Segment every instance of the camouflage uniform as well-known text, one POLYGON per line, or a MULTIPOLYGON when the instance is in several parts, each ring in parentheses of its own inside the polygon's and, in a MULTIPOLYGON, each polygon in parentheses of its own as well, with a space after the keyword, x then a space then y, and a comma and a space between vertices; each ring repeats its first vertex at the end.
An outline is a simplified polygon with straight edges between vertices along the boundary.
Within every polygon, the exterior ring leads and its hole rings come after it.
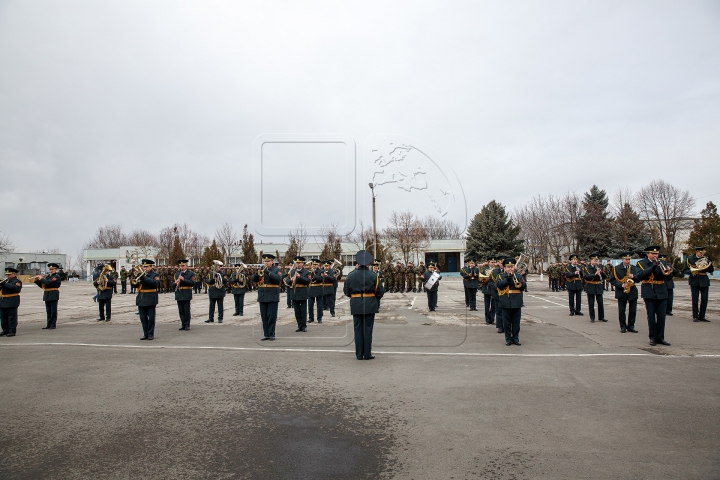
POLYGON ((393 292, 393 285, 395 274, 395 268, 390 261, 386 261, 385 265, 382 271, 385 283, 388 292, 393 292))
POLYGON ((406 269, 400 262, 397 262, 395 268, 394 290, 401 293, 404 292, 404 285, 406 269))
POLYGON ((416 278, 417 292, 423 292, 424 280, 424 274, 427 270, 426 265, 425 267, 424 262, 420 262, 420 263, 416 268, 416 278))
POLYGON ((406 292, 412 292, 415 288, 415 268, 413 262, 408 262, 405 273, 405 278, 404 287, 406 292))
MULTIPOLYGON (((605 276, 604 281, 604 290, 608 290, 611 285, 610 283, 610 279, 612 272, 613 269, 611 264, 608 260, 602 268, 603 272, 605 276)), ((614 291, 615 287, 613 285, 612 287, 612 291, 614 291)))

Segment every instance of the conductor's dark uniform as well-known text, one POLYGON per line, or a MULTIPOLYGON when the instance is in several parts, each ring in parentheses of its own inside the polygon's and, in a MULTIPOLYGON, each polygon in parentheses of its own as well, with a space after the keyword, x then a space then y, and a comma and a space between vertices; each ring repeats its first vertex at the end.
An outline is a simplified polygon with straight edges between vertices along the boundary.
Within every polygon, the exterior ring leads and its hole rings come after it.
MULTIPOLYGON (((43 301, 45 302, 46 314, 46 326, 42 329, 55 329, 57 320, 57 307, 59 299, 59 289, 61 285, 61 277, 56 273, 50 273, 46 276, 44 278, 35 280, 34 283, 43 289, 43 301)), ((58 264, 48 264, 48 268, 58 269, 58 264)))
POLYGON ((359 266, 347 276, 344 286, 344 295, 350 298, 350 307, 353 317, 355 337, 356 355, 358 360, 369 360, 375 358, 371 353, 374 316, 380 310, 378 301, 384 294, 384 288, 377 274, 371 271, 368 267, 372 262, 372 255, 367 250, 361 250, 356 255, 356 261, 359 266))

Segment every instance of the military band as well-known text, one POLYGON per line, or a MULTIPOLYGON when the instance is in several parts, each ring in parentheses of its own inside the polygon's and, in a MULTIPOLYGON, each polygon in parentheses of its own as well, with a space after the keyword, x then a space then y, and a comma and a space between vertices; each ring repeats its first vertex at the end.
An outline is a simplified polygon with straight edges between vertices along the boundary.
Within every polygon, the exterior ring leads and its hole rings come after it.
POLYGON ((575 253, 569 256, 570 264, 565 267, 564 274, 566 281, 566 287, 568 292, 568 296, 570 312, 570 316, 578 315, 582 316, 581 307, 581 293, 583 288, 582 283, 583 276, 581 268, 578 264, 578 257, 575 253))
POLYGON ((332 317, 335 317, 335 301, 338 281, 331 267, 333 262, 329 260, 324 260, 322 263, 322 270, 321 274, 323 278, 323 309, 328 310, 332 317))
POLYGON ((610 280, 614 288, 615 293, 615 297, 618 303, 618 315, 621 333, 628 331, 634 333, 638 333, 635 326, 638 296, 638 290, 635 284, 635 268, 631 264, 632 252, 625 252, 621 254, 622 263, 614 267, 611 273, 610 280))
POLYGON ((428 268, 423 277, 426 286, 425 289, 428 301, 428 308, 431 313, 437 309, 438 297, 439 283, 442 278, 438 271, 436 276, 436 265, 433 263, 429 263, 428 268))
POLYGON ((275 256, 270 254, 264 254, 262 258, 263 262, 263 266, 252 275, 251 280, 257 284, 257 290, 258 294, 257 299, 260 311, 263 330, 263 336, 261 340, 275 340, 275 328, 277 320, 278 306, 280 299, 280 285, 282 281, 282 276, 280 271, 274 264, 275 256))
POLYGON ((485 323, 489 325, 495 324, 495 300, 492 295, 492 290, 494 287, 494 282, 491 281, 491 273, 494 269, 496 265, 495 258, 494 256, 490 256, 487 263, 484 267, 483 277, 487 277, 481 279, 482 290, 484 302, 485 323))
POLYGON ((309 270, 305 269, 305 257, 301 256, 294 257, 295 266, 290 272, 290 284, 289 288, 292 292, 292 301, 297 328, 295 332, 307 332, 307 327, 309 290, 309 286, 312 281, 314 276, 309 270))
POLYGON ((651 347, 657 344, 670 345, 665 339, 665 324, 668 293, 665 281, 667 277, 672 275, 672 268, 658 259, 659 245, 653 245, 646 248, 646 257, 637 262, 637 272, 636 279, 642 281, 641 293, 646 309, 650 342, 651 347))
POLYGON ((160 285, 159 275, 153 269, 154 261, 147 259, 143 259, 141 265, 142 272, 135 280, 135 285, 137 289, 136 303, 143 331, 143 337, 139 340, 153 340, 154 336, 156 309, 158 302, 158 289, 160 285))
POLYGON ((22 289, 22 283, 17 277, 18 270, 11 267, 5 267, 5 279, 0 282, 1 287, 0 294, 0 336, 14 337, 17 333, 18 317, 18 308, 20 304, 20 293, 22 289))
POLYGON ((355 338, 356 356, 357 360, 371 360, 376 357, 372 354, 372 339, 375 314, 379 312, 379 305, 378 300, 384 296, 384 288, 378 275, 371 271, 368 266, 372 263, 372 255, 367 250, 359 250, 356 255, 357 268, 348 275, 345 281, 343 292, 345 296, 350 297, 350 312, 353 316, 353 322, 355 338))
POLYGON ((603 292, 603 286, 605 278, 605 274, 601 266, 598 265, 599 255, 593 253, 590 257, 590 264, 584 267, 585 290, 588 302, 588 309, 590 317, 590 322, 595 322, 595 304, 597 303, 598 320, 602 322, 607 322, 604 315, 603 292))
POLYGON ((322 270, 319 266, 320 263, 319 259, 311 259, 311 267, 309 270, 312 275, 312 280, 309 286, 308 311, 308 323, 313 323, 315 320, 315 306, 317 306, 317 319, 318 323, 322 323, 323 311, 323 302, 324 288, 323 283, 322 270))
POLYGON ((103 321, 107 322, 111 320, 111 306, 114 289, 116 283, 115 278, 112 274, 112 267, 109 265, 104 265, 102 269, 93 283, 97 291, 97 301, 99 308, 99 317, 96 321, 103 321))
POLYGON ((245 272, 244 264, 240 263, 233 265, 236 269, 231 275, 228 281, 231 287, 231 292, 233 296, 235 309, 233 316, 244 316, 244 300, 247 284, 247 276, 245 272))
POLYGON ((479 271, 475 264, 475 258, 468 258, 466 262, 466 267, 461 270, 461 275, 463 279, 463 286, 465 291, 466 305, 470 311, 477 311, 477 306, 476 302, 477 292, 479 285, 479 271))
POLYGON ((522 275, 518 274, 515 269, 516 261, 513 257, 509 257, 502 260, 503 270, 498 277, 496 283, 499 298, 502 305, 503 317, 503 329, 507 346, 515 345, 520 346, 521 344, 519 338, 521 315, 521 309, 523 305, 523 291, 526 283, 522 275))

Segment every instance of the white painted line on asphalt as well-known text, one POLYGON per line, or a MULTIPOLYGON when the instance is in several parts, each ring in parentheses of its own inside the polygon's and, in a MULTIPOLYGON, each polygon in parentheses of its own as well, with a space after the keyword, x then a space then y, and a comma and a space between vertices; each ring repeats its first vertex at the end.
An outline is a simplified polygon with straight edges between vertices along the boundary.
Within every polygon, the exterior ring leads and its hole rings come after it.
POLYGON ((555 302, 545 299, 546 298, 539 297, 532 295, 527 295, 533 298, 545 301, 552 304, 564 307, 567 307, 566 303, 565 305, 555 302))
MULTIPOLYGON (((16 343, 0 345, 0 347, 35 346, 70 346, 116 348, 159 350, 163 349, 178 350, 219 350, 242 351, 270 351, 312 353, 356 353, 351 350, 308 348, 271 348, 249 347, 201 346, 137 345, 102 344, 59 342, 38 342, 36 343, 16 343)), ((483 353, 461 352, 418 352, 384 351, 377 350, 373 353, 393 355, 430 356, 442 356, 455 357, 459 356, 474 357, 498 356, 533 357, 633 357, 682 358, 700 357, 713 358, 720 358, 720 354, 705 354, 681 356, 677 355, 656 355, 649 353, 566 353, 560 354, 524 353, 483 353)))
POLYGON ((411 302, 411 304, 408 308, 408 309, 412 309, 415 301, 417 297, 416 295, 415 298, 414 296, 411 302))

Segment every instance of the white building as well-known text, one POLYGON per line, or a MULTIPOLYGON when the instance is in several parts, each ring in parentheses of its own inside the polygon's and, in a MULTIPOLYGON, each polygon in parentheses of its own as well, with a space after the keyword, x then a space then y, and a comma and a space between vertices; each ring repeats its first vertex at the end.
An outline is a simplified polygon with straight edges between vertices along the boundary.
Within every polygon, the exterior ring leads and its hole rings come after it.
POLYGON ((0 253, 0 264, 3 268, 8 267, 19 269, 19 275, 34 275, 47 273, 47 263, 56 263, 62 268, 66 268, 66 254, 60 254, 32 253, 10 252, 5 253, 0 253))

